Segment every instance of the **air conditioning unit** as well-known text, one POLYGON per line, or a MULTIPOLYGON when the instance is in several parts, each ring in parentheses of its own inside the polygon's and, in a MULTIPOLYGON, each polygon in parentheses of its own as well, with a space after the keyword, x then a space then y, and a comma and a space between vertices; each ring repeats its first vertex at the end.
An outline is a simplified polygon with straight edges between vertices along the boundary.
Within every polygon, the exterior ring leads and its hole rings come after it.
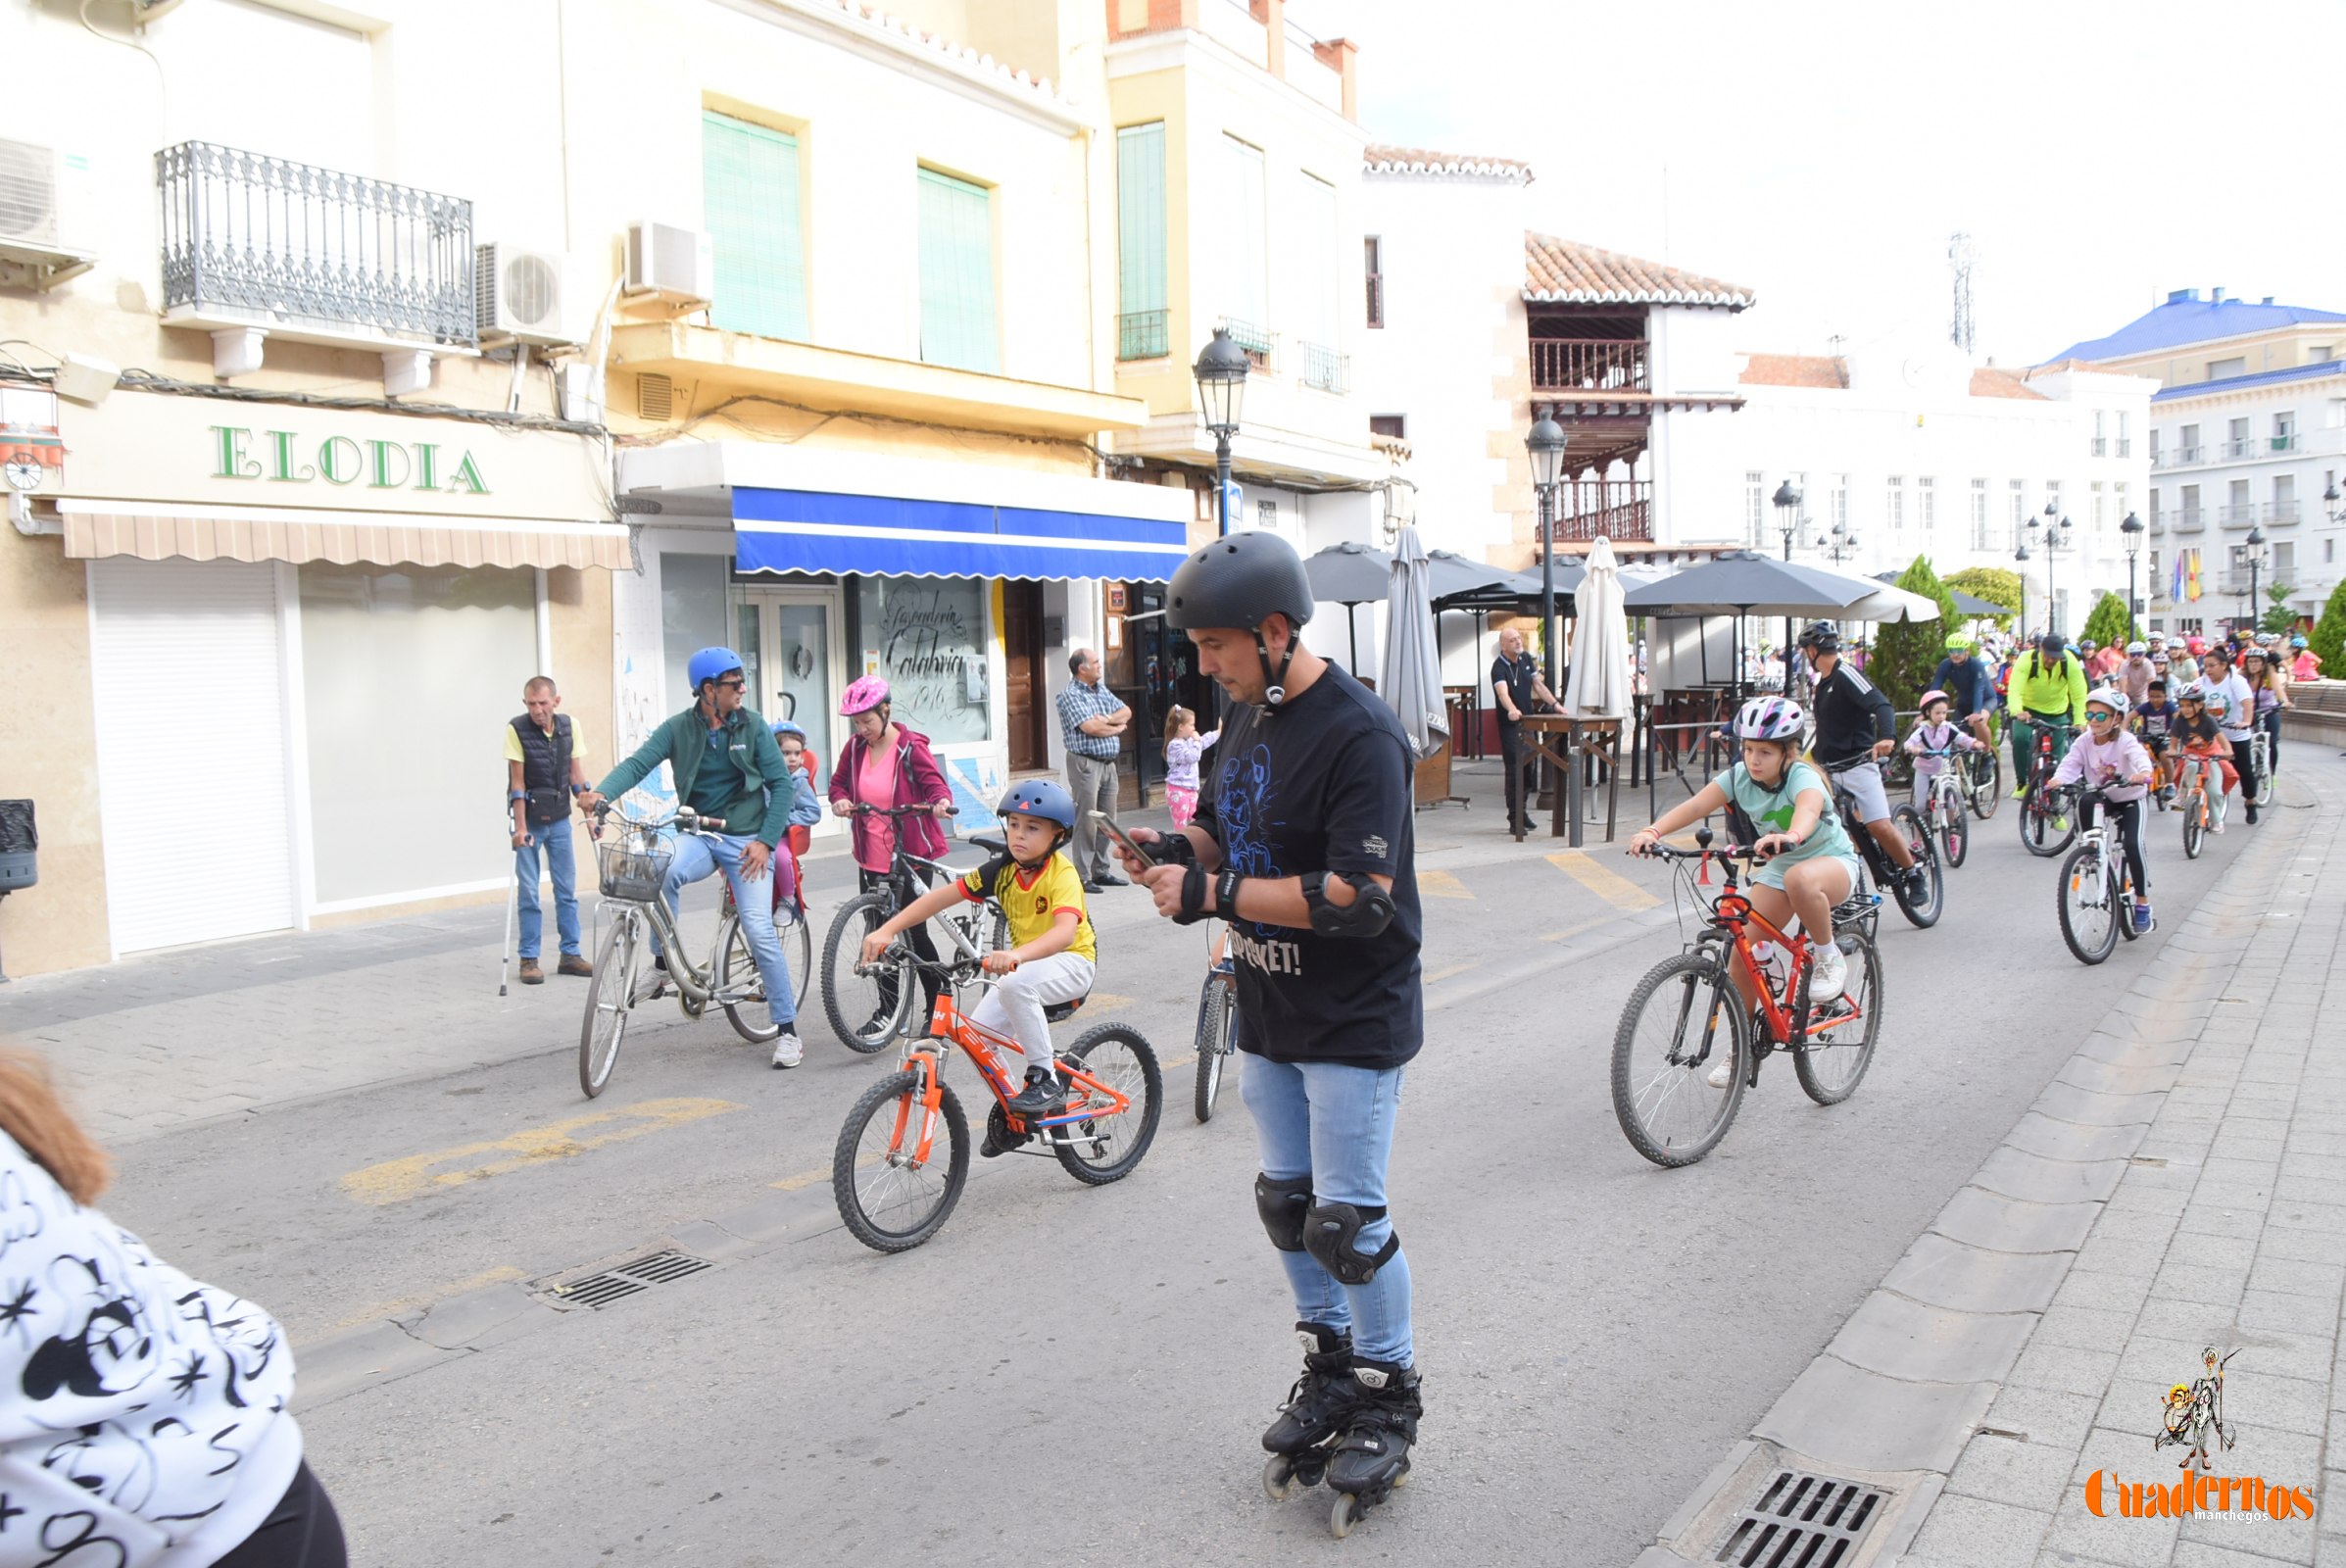
POLYGON ((71 248, 63 242, 60 219, 63 163, 55 148, 0 138, 0 284, 46 289, 87 270, 95 260, 91 254, 71 248))
POLYGON ((475 275, 476 329, 481 342, 519 342, 541 346, 575 342, 562 328, 562 267, 560 255, 514 248, 495 242, 476 245, 475 275))
POLYGON ((709 233, 651 221, 632 223, 627 231, 624 293, 631 298, 654 297, 676 304, 697 308, 709 305, 713 298, 713 250, 709 233))

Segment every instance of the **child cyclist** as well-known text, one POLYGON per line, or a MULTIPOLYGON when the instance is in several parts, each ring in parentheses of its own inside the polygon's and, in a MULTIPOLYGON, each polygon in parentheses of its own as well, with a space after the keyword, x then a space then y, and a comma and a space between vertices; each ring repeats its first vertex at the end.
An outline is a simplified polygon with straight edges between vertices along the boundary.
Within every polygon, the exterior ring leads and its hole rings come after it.
POLYGON ((2085 703, 2086 731, 2072 744, 2051 780, 2055 788, 2081 785, 2102 792, 2099 798, 2088 796, 2079 804, 2079 826, 2090 830, 2101 807, 2106 805, 2120 825, 2126 860, 2134 882, 2133 928, 2137 935, 2146 934, 2152 927, 2152 908, 2148 896, 2150 886, 2140 845, 2142 804, 2154 774, 2151 760, 2140 741, 2124 727, 2129 705, 2124 693, 2109 687, 2091 691, 2085 703))
POLYGON ((2177 697, 2177 714, 2171 728, 2178 771, 2188 764, 2210 770, 2209 790, 2213 818, 2213 832, 2224 833, 2228 794, 2238 784, 2229 744, 2223 736, 2215 716, 2206 710, 2204 687, 2196 680, 2184 683, 2177 697))
POLYGON ((2155 787, 2163 801, 2172 804, 2175 798, 2174 754, 2175 750, 2173 731, 2179 714, 2179 707, 2170 699, 2167 679, 2155 676, 2148 684, 2144 702, 2135 708, 2128 724, 2141 740, 2153 762, 2157 781, 2155 787))
MULTIPOLYGON (((1800 706, 1782 697, 1762 696, 1745 703, 1734 722, 1743 759, 1632 838, 1629 853, 1644 856, 1665 836, 1733 805, 1761 831, 1752 849, 1765 860, 1753 874, 1749 895, 1756 911, 1781 929, 1796 914, 1812 943, 1811 1003, 1840 996, 1846 982, 1846 959, 1833 941, 1831 911, 1856 889, 1859 863, 1822 772, 1799 755, 1806 715, 1800 706)), ((1723 1060, 1709 1077, 1712 1087, 1725 1089, 1732 1080, 1732 1064, 1723 1060)))
POLYGON ((1163 753, 1168 766, 1165 784, 1172 824, 1176 830, 1187 828, 1195 816, 1199 790, 1199 761, 1203 751, 1219 739, 1220 729, 1201 735, 1197 732, 1195 711, 1176 704, 1167 713, 1163 753))
POLYGON ((876 963, 897 935, 919 926, 959 901, 996 900, 1007 920, 1011 947, 982 956, 983 968, 999 980, 970 1014, 975 1024, 1015 1041, 1027 1062, 1024 1088, 1005 1102, 1009 1112, 1022 1117, 1048 1116, 1065 1108, 1066 1097, 1056 1072, 1045 1009, 1048 1004, 1080 1000, 1091 992, 1098 945, 1080 879, 1072 862, 1059 852, 1072 835, 1075 818, 1074 799, 1064 787, 1048 779, 1015 783, 998 803, 1008 853, 924 894, 863 939, 862 962, 876 963))
POLYGON ((1942 754, 1951 751, 1986 751, 1985 745, 1948 718, 1951 699, 1946 691, 1934 689, 1924 693, 1919 703, 1919 717, 1903 748, 1915 758, 1912 802, 1919 812, 1926 809, 1935 776, 1947 765, 1942 754))

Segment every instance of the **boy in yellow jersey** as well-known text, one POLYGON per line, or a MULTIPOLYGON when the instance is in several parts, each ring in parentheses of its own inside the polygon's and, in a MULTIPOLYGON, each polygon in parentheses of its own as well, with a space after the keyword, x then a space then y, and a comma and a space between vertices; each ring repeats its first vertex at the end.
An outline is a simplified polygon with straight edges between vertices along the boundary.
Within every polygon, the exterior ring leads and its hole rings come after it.
POLYGON ((1060 850, 1073 833, 1075 805, 1067 789, 1048 779, 1016 783, 997 805, 1009 853, 925 894, 863 939, 862 961, 876 963, 894 939, 960 901, 996 900, 1005 912, 1011 947, 983 956, 985 971, 1001 978, 970 1014, 976 1024, 1016 1041, 1027 1062, 1025 1087, 1005 1103, 1009 1111, 1022 1117, 1050 1116, 1065 1108, 1065 1093, 1054 1066, 1045 1007, 1088 996, 1094 979, 1098 948, 1080 876, 1060 850))

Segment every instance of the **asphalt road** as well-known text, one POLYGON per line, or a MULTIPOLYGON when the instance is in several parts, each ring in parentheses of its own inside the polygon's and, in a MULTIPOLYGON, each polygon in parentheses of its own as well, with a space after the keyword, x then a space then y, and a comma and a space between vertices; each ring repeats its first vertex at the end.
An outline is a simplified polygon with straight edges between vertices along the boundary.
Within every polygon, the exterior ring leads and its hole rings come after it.
MULTIPOLYGON (((965 1562, 1242 1563, 1332 1559, 1624 1563, 1823 1346, 2142 966, 2158 962, 2164 931, 2089 970, 2069 956, 2054 925, 2055 863, 2023 854, 2007 808, 1984 827, 1933 931, 1884 915, 1885 1031, 1869 1079, 1844 1106, 1815 1107, 1775 1059, 1718 1152, 1683 1172, 1649 1167, 1622 1140, 1606 1090, 1611 1034, 1629 987, 1679 945, 1667 873, 1602 849, 1564 867, 1456 813, 1420 819, 1427 891, 1428 1044, 1409 1074, 1391 1185, 1413 1274, 1427 1412, 1413 1484, 1343 1544, 1327 1538, 1324 1491, 1273 1505, 1258 1491, 1258 1436, 1295 1371, 1282 1276, 1252 1211, 1252 1134, 1233 1081, 1211 1124, 1192 1118, 1188 1057, 1202 937, 1154 922, 1130 891, 1102 895, 1100 993, 1082 1020, 1136 1023, 1168 1062, 1162 1129, 1144 1165, 1122 1184, 1087 1190, 1044 1159, 982 1160, 948 1228, 913 1253, 880 1257, 840 1229, 827 1188, 830 1153, 849 1102, 894 1058, 850 1055, 810 1019, 805 1067, 775 1073, 718 1018, 633 1038, 604 1098, 579 1099, 568 1031, 519 1061, 193 1126, 129 1148, 107 1209, 182 1266, 269 1305, 303 1348, 503 1280, 533 1282, 654 1244, 747 1203, 790 1216, 783 1241, 595 1311, 572 1311, 412 1375, 297 1409, 364 1564, 790 1563, 936 1552, 965 1562)), ((2151 854, 2164 930, 2173 931, 2254 830, 2240 825, 2186 863, 2172 815, 2153 817, 2151 854)), ((956 1065, 964 1104, 983 1107, 974 1073, 956 1065)))

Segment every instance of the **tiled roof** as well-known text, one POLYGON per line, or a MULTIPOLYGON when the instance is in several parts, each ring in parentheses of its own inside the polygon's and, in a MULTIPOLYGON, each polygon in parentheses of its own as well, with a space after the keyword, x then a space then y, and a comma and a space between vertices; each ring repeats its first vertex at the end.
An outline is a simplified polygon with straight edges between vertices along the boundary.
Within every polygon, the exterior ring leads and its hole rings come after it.
POLYGON ((2300 324, 2346 323, 2345 314, 2236 299, 2205 301, 2192 297, 2173 297, 2111 335, 2075 344, 2052 358, 2056 360, 2108 361, 2300 324))
POLYGON ((2044 400, 2044 395, 2027 386, 2023 377, 2010 370, 1991 367, 1983 367, 1973 370, 1969 388, 1970 396, 2044 400))
POLYGON ((1450 153, 1371 143, 1363 149, 1365 171, 1378 173, 1420 173, 1496 177, 1527 184, 1535 178, 1530 164, 1519 160, 1450 153))
POLYGON ((1849 385, 1846 361, 1842 358, 1770 354, 1749 354, 1737 380, 1744 384, 1830 389, 1844 389, 1849 385))
POLYGON ((1541 234, 1526 232, 1526 300, 1543 303, 1694 305, 1742 310, 1756 302, 1751 290, 1662 265, 1541 234))
POLYGON ((2165 387, 2153 393, 2152 402, 2161 402, 2246 389, 2268 384, 2346 374, 2346 360, 2334 360, 2222 379, 2165 387))
POLYGON ((919 45, 962 71, 997 78, 1002 82, 1031 90, 1043 98, 1058 101, 1059 96, 1050 78, 1037 78, 1024 70, 1013 68, 972 47, 961 45, 939 33, 932 32, 864 0, 814 0, 815 4, 835 10, 847 18, 919 45))

